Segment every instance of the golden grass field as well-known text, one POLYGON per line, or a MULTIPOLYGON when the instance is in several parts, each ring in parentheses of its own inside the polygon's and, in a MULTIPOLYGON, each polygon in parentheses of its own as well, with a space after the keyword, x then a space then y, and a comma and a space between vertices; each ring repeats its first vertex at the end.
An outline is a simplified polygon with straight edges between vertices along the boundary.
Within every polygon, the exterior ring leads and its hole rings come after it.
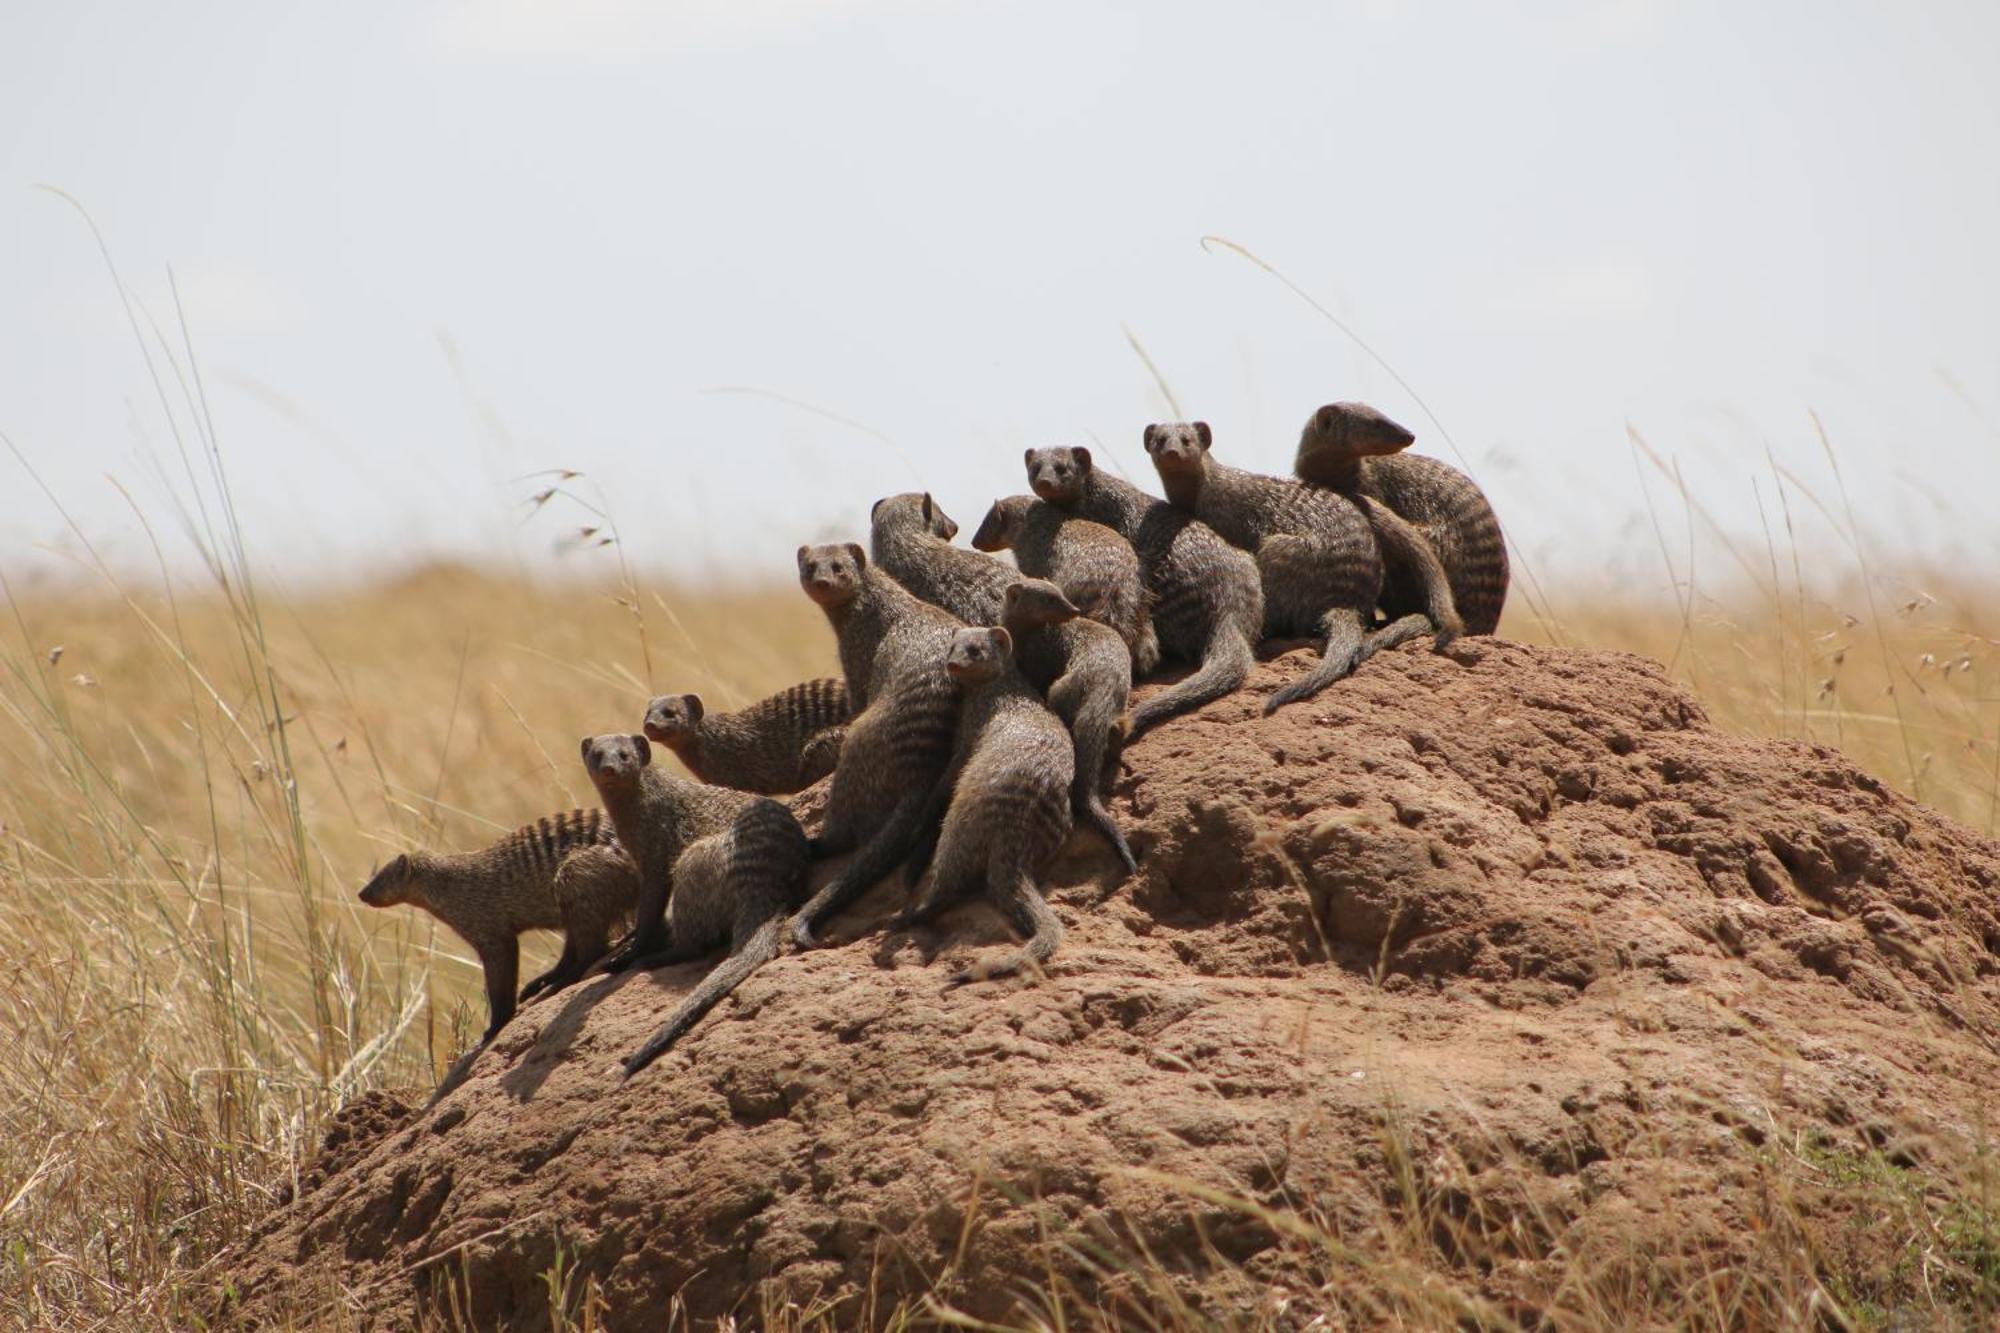
MULTIPOLYGON (((267 1207, 339 1104, 369 1087, 423 1090, 484 1023, 478 968, 456 939, 413 911, 371 912, 353 898, 373 866, 405 846, 468 847, 543 812, 589 799, 574 747, 582 734, 633 725, 651 692, 690 688, 725 706, 835 666, 821 615, 790 587, 703 598, 660 585, 532 583, 444 566, 365 586, 295 597, 230 580, 122 586, 112 579, 10 594, 0 690, 0 999, 0 1322, 19 1327, 184 1327, 201 1310, 208 1262, 267 1207)), ((1838 589, 1802 592, 1788 581, 1671 606, 1590 604, 1550 590, 1544 614, 1517 596, 1503 631, 1514 637, 1638 651, 1671 663, 1724 729, 1837 743, 1883 778, 1984 831, 1995 828, 1995 728, 2000 725, 2000 600, 1990 589, 1877 577, 1872 596, 1857 576, 1838 589)), ((523 976, 554 950, 533 940, 523 976)))

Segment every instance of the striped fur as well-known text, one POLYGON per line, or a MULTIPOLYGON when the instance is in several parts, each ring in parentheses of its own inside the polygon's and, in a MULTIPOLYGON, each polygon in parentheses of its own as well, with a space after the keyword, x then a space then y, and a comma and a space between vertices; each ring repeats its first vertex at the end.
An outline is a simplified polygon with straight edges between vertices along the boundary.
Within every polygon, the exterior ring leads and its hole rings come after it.
POLYGON ((927 887, 893 924, 902 926, 924 921, 969 895, 984 891, 1027 941, 1020 950, 950 978, 953 985, 1044 966, 1060 943, 1063 929, 1035 883, 1071 831, 1072 742, 1063 724, 1043 703, 1009 658, 1010 641, 1004 629, 968 628, 955 635, 947 661, 964 694, 948 785, 950 794, 927 887))
POLYGON ((732 714, 707 715, 698 695, 668 695, 650 701, 643 728, 649 740, 667 746, 700 781, 763 794, 783 794, 801 790, 833 772, 846 723, 851 715, 847 688, 841 680, 822 677, 791 686, 732 714))
POLYGON ((1169 717, 1192 710, 1240 688, 1254 661, 1254 646, 1264 621, 1263 593, 1255 560, 1233 547, 1207 525, 1121 479, 1095 469, 1087 448, 1065 447, 1027 450, 1027 474, 1036 495, 1059 508, 1109 527, 1130 541, 1137 555, 1163 660, 1198 665, 1194 674, 1131 710, 1130 735, 1134 737, 1169 717))
MULTIPOLYGON (((1457 613, 1468 634, 1491 634, 1497 629, 1511 578, 1504 534, 1488 499, 1472 479, 1439 459, 1402 453, 1415 436, 1364 404, 1338 403, 1319 408, 1303 429, 1293 471, 1304 482, 1375 500, 1409 522, 1428 542, 1446 574, 1457 613)), ((1382 597, 1382 610, 1391 619, 1429 609, 1423 581, 1407 569, 1392 569, 1382 597)))
POLYGON ((802 588, 822 607, 835 631, 850 699, 865 701, 849 725, 828 798, 827 814, 813 852, 821 858, 856 849, 855 857, 800 910, 792 924, 794 941, 802 948, 812 947, 817 925, 903 863, 922 837, 924 815, 932 792, 950 760, 957 713, 956 690, 940 668, 959 623, 950 613, 918 599, 888 574, 870 564, 860 547, 850 544, 801 548, 798 556, 802 588))
POLYGON ((959 526, 936 505, 929 493, 908 493, 883 498, 871 510, 871 561, 917 597, 968 624, 998 624, 1005 588, 1018 576, 1015 570, 987 554, 950 545, 959 526))
POLYGON ((1264 594, 1264 633, 1270 637, 1314 637, 1323 639, 1322 660, 1307 676, 1273 693, 1266 701, 1265 712, 1308 697, 1349 673, 1364 657, 1364 644, 1384 577, 1379 545, 1365 514, 1345 496, 1286 478, 1269 477, 1220 464, 1210 454, 1212 435, 1204 422, 1148 426, 1144 439, 1172 505, 1204 521, 1230 543, 1255 555, 1264 594))
POLYGON ((546 990, 558 990, 576 980, 607 951, 611 930, 633 907, 639 892, 634 866, 616 841, 612 824, 602 811, 576 809, 540 819, 475 852, 450 854, 415 851, 398 857, 373 877, 359 895, 365 904, 384 907, 407 903, 433 914, 468 943, 484 967, 489 1009, 488 1041, 503 1027, 515 1011, 519 960, 518 935, 529 929, 561 929, 566 939, 558 964, 523 987, 519 1000, 546 990))
POLYGON ((1013 550, 1016 567, 1024 575, 1053 582, 1085 615, 1116 630, 1131 655, 1133 673, 1142 677, 1158 667, 1160 652, 1136 552, 1125 538, 1105 525, 1074 516, 1031 495, 1016 495, 994 501, 971 544, 980 551, 1013 550))

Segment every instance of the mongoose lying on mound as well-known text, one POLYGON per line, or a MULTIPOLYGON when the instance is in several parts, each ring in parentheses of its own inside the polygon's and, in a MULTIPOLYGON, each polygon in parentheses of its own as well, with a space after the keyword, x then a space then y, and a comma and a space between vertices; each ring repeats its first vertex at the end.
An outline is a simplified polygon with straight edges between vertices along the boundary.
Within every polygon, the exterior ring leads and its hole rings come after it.
POLYGON ((668 746, 700 781, 763 794, 786 794, 808 787, 834 770, 850 711, 847 690, 842 680, 814 679, 790 687, 734 713, 707 716, 700 696, 693 694, 659 696, 649 703, 642 728, 650 741, 668 746))
POLYGON ((1033 578, 1011 584, 1004 601, 1002 625, 1013 639, 1015 665, 1069 729, 1073 740, 1074 770, 1071 807, 1077 820, 1098 830, 1112 846, 1128 875, 1138 867, 1130 846, 1103 803, 1103 777, 1120 744, 1119 721, 1130 695, 1132 660, 1118 634, 1107 625, 1087 618, 1055 583, 1033 578))
POLYGON ((948 613, 917 598, 886 573, 870 565, 860 546, 850 543, 799 548, 798 565, 802 589, 822 608, 835 632, 848 693, 858 711, 848 727, 832 782, 823 829, 812 845, 815 856, 824 857, 859 848, 853 860, 803 906, 791 925, 800 948, 812 948, 814 928, 908 858, 921 836, 927 800, 950 760, 958 710, 956 686, 938 668, 960 623, 948 613))
POLYGON ((1195 709, 1240 687, 1254 661, 1254 648, 1264 621, 1263 593, 1256 562, 1199 520, 1119 479, 1094 469, 1089 450, 1078 446, 1027 450, 1026 463, 1031 489, 1043 500, 1067 512, 1101 523, 1122 535, 1137 553, 1163 658, 1200 664, 1191 676, 1135 708, 1130 715, 1130 735, 1136 736, 1168 717, 1195 709))
MULTIPOLYGON (((1457 611, 1468 634, 1492 634, 1499 623, 1509 584, 1509 565, 1503 533, 1488 499, 1468 476, 1438 459, 1400 452, 1415 440, 1412 433, 1363 403, 1336 403, 1319 408, 1303 429, 1295 461, 1294 474, 1304 482, 1375 500, 1408 521, 1430 544, 1448 577, 1457 611)), ((1390 569, 1381 608, 1391 618, 1429 609, 1424 589, 1404 570, 1390 569)))
POLYGON ((1206 422, 1149 425, 1142 436, 1171 504, 1207 523, 1231 543, 1254 554, 1262 581, 1265 635, 1323 637, 1322 660, 1308 675, 1272 693, 1265 702, 1264 712, 1313 695, 1351 671, 1359 663, 1383 579, 1380 551, 1366 518, 1352 501, 1337 493, 1222 465, 1209 456, 1213 436, 1206 422))
POLYGON ((919 598, 970 624, 997 624, 1006 586, 1018 575, 1015 570, 989 555, 951 545, 959 526, 936 505, 929 493, 906 493, 880 499, 871 510, 871 561, 919 598))
POLYGON ((599 810, 573 810, 528 824, 480 851, 457 854, 416 851, 399 855, 373 876, 358 896, 363 903, 382 908, 408 903, 431 913, 466 941, 484 966, 490 1021, 481 1043, 490 1041, 515 1013, 520 933, 531 929, 561 929, 566 940, 558 963, 521 990, 520 1000, 569 985, 605 954, 613 927, 633 909, 640 892, 634 865, 614 841, 612 824, 599 810))
POLYGON ((986 553, 1011 548, 1020 573, 1055 583, 1089 617, 1116 630, 1131 654, 1133 673, 1141 678, 1157 668, 1161 652, 1142 583, 1137 554, 1126 539, 1105 525, 1075 516, 1028 494, 994 500, 970 545, 986 553))
POLYGON ((892 929, 923 922, 981 887, 1028 941, 1017 953, 952 976, 950 986, 1044 965, 1062 940, 1062 926, 1035 881, 1071 832, 1072 739, 1009 659, 1012 639, 1003 628, 960 629, 951 640, 943 671, 964 690, 956 744, 942 790, 950 792, 928 885, 911 906, 891 921, 892 929))
POLYGON ((726 945, 730 954, 686 997, 658 1033, 623 1063, 628 1077, 652 1062, 757 968, 779 954, 786 917, 805 897, 810 860, 807 838, 787 807, 769 798, 676 778, 651 765, 651 749, 644 735, 611 735, 587 738, 580 744, 583 762, 623 843, 638 865, 641 890, 633 937, 608 964, 608 970, 663 966, 696 960, 726 945))

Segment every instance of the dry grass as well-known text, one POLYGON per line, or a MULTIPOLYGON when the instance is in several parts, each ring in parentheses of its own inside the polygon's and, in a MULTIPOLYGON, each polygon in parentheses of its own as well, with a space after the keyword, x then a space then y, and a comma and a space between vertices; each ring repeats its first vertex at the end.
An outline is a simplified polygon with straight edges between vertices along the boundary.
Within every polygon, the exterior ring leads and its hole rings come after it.
MULTIPOLYGON (((707 599, 604 585, 537 585, 439 568, 387 584, 295 598, 149 589, 16 590, 0 670, 0 932, 6 1021, 0 1078, 0 1317, 24 1327, 176 1327, 203 1308, 208 1262, 270 1204, 337 1105, 369 1086, 424 1087, 481 1025, 477 967, 457 941, 410 912, 369 912, 351 894, 383 856, 406 845, 463 846, 585 796, 573 744, 583 733, 630 724, 652 690, 688 687, 730 703, 833 666, 823 622, 788 589, 707 599)), ((1510 633, 1641 651, 1672 661, 1723 727, 1840 744, 1887 780, 1990 830, 1994 813, 1997 599, 1965 588, 1889 602, 1880 624, 1826 594, 1672 608, 1566 607, 1557 627, 1517 613, 1510 633)), ((1323 1259, 1353 1316, 1431 1327, 1487 1317, 1421 1274, 1453 1265, 1423 1209, 1439 1206, 1415 1178, 1363 1239, 1290 1218, 1288 1235, 1323 1259)), ((1577 1307, 1616 1317, 1723 1325, 1632 1273, 1577 1307)), ((1767 1316, 1810 1287, 1775 1267, 1742 1283, 1767 1316)), ((555 1273, 565 1307, 583 1319, 585 1284, 555 1273)))

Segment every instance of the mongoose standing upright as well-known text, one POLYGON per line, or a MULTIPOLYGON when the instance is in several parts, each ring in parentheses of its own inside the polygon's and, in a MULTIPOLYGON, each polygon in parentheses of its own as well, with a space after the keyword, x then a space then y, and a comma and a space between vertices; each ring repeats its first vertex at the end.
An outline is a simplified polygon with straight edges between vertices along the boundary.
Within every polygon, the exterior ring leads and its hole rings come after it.
POLYGON ((665 745, 703 782, 764 794, 786 794, 808 787, 834 770, 850 709, 845 684, 838 679, 813 679, 788 688, 734 713, 707 716, 700 696, 693 694, 658 696, 649 703, 642 730, 652 742, 665 745))
POLYGON ((1058 508, 1108 526, 1130 542, 1138 556, 1163 657, 1200 664, 1191 676, 1132 709, 1128 734, 1135 737, 1166 718, 1197 708, 1239 688, 1249 673, 1265 614, 1257 563, 1201 521, 1119 479, 1095 469, 1086 447, 1028 449, 1025 463, 1034 494, 1058 508))
POLYGON ((680 779, 651 765, 651 747, 644 736, 612 734, 582 740, 582 759, 618 834, 638 865, 641 890, 633 937, 608 963, 609 970, 659 967, 696 960, 726 944, 730 952, 682 1002, 658 1033, 623 1063, 628 1077, 652 1062, 762 964, 778 956, 787 914, 804 899, 811 860, 806 836, 787 807, 769 798, 680 779))
MULTIPOLYGON (((1457 611, 1468 634, 1490 634, 1497 630, 1509 585, 1509 565, 1504 537, 1496 515, 1480 487, 1462 472, 1435 458, 1402 453, 1414 440, 1414 434, 1363 403, 1334 403, 1319 408, 1303 429, 1293 471, 1303 482, 1369 498, 1404 518, 1426 539, 1446 573, 1457 611)), ((1408 573, 1391 567, 1381 604, 1390 619, 1428 609, 1425 591, 1408 573)))
POLYGON ((1120 744, 1119 723, 1131 690, 1131 658, 1118 634, 1107 625, 1088 618, 1052 581, 1025 578, 1008 587, 1001 624, 1012 637, 1014 664, 1071 732, 1074 756, 1072 807, 1075 819, 1096 829, 1111 845, 1128 876, 1138 867, 1130 846, 1103 803, 1102 788, 1105 770, 1113 763, 1120 744))
POLYGON ((490 1023, 481 1041, 490 1042, 515 1013, 520 933, 530 929, 561 929, 566 937, 559 962, 520 991, 520 1000, 569 985, 605 954, 613 926, 634 908, 640 886, 632 862, 614 841, 612 824, 599 810, 572 810, 528 824, 480 851, 456 854, 416 851, 398 855, 359 891, 360 902, 382 908, 408 903, 431 913, 466 941, 483 964, 490 1023))
POLYGON ((914 595, 969 624, 997 624, 1005 588, 1017 577, 1017 571, 987 554, 950 545, 959 527, 926 493, 906 493, 880 499, 871 510, 870 556, 874 566, 886 572, 914 595))
POLYGON ((918 846, 931 793, 950 760, 958 709, 957 688, 938 667, 960 622, 948 613, 917 598, 886 573, 870 565, 861 547, 852 544, 800 547, 797 563, 802 589, 825 612, 835 632, 849 697, 858 711, 850 724, 833 777, 823 829, 812 845, 815 856, 826 857, 859 847, 855 857, 798 912, 791 925, 800 948, 811 948, 816 926, 898 866, 918 846))
POLYGON ((891 922, 894 929, 924 921, 982 887, 1027 941, 1017 953, 951 977, 951 986, 1045 964, 1062 940, 1062 925, 1035 883, 1071 830, 1072 740, 1010 660, 1011 638, 1004 628, 963 628, 953 635, 944 670, 964 690, 957 741, 944 789, 950 792, 929 883, 914 903, 891 922))
POLYGON ((1344 496, 1289 479, 1268 477, 1216 463, 1210 455, 1212 433, 1205 422, 1148 425, 1142 437, 1171 504, 1209 524, 1227 540, 1255 555, 1264 594, 1264 632, 1270 637, 1311 636, 1323 638, 1322 661, 1304 677, 1272 693, 1265 701, 1264 712, 1311 696, 1348 673, 1360 662, 1384 575, 1379 547, 1364 514, 1344 496))
POLYGON ((1157 668, 1160 656, 1158 636, 1152 625, 1136 552, 1125 538, 1105 525, 1072 515, 1031 495, 1016 495, 994 501, 970 544, 983 553, 1012 548, 1019 572, 1055 583, 1087 616, 1113 628, 1129 648, 1134 676, 1143 677, 1157 668))

